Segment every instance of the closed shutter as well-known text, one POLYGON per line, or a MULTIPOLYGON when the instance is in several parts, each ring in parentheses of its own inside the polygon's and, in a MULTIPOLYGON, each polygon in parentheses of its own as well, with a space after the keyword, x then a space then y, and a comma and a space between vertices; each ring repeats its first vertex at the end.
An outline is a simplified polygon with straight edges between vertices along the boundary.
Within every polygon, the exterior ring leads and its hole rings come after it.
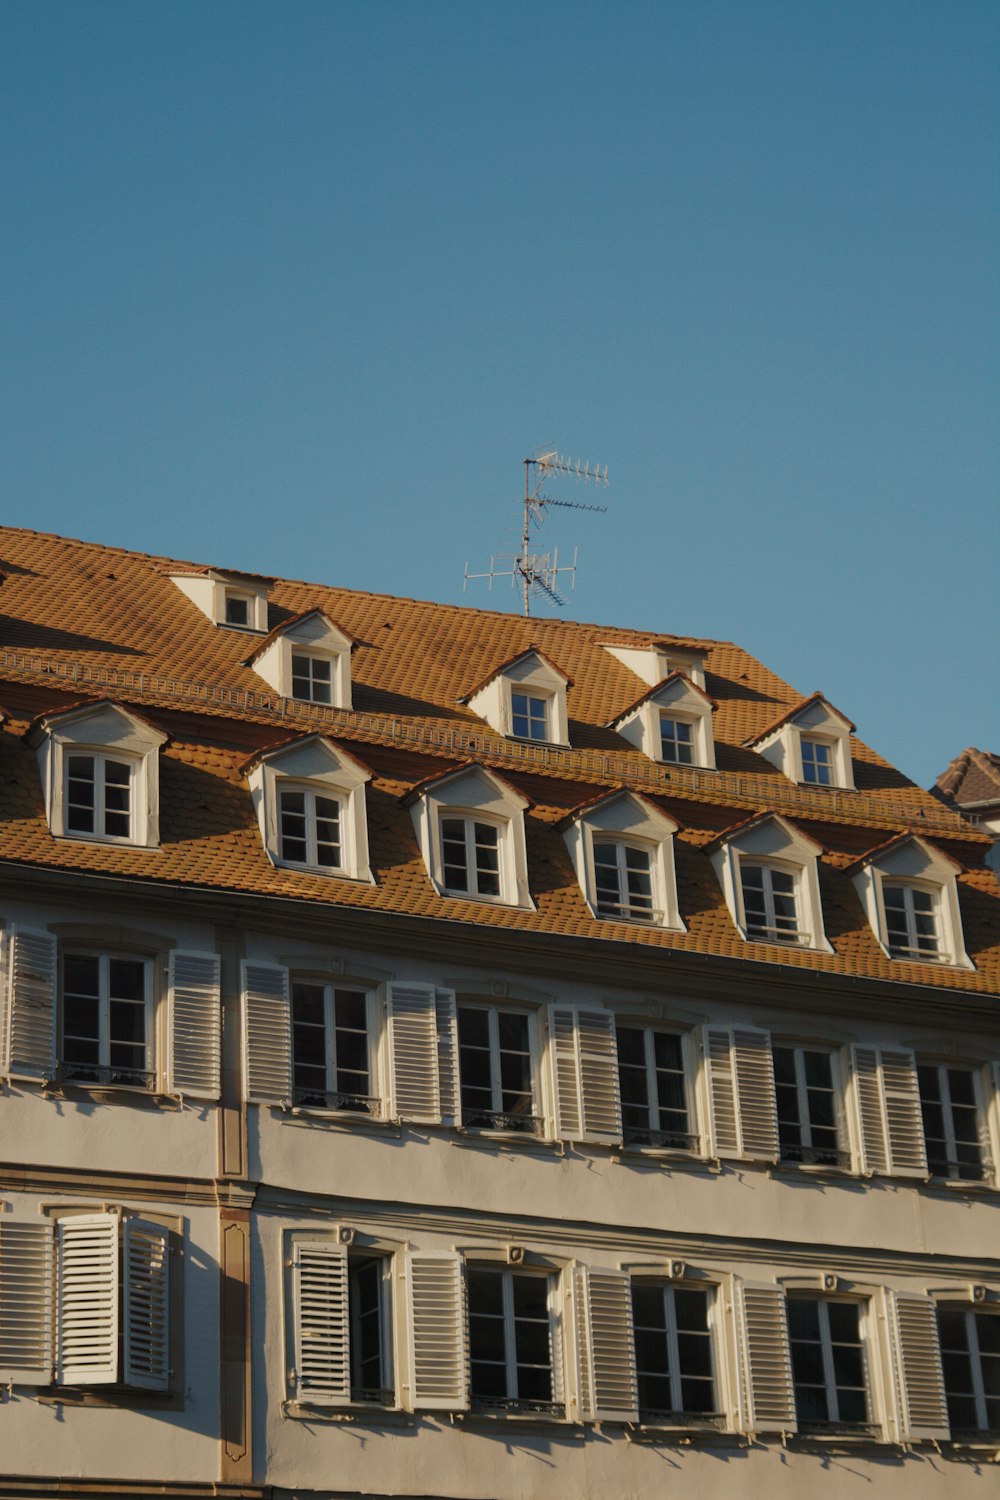
POLYGON ((287 968, 259 963, 243 961, 244 1082, 247 1101, 290 1103, 293 1090, 289 982, 287 968))
POLYGON ((119 1305, 119 1220, 116 1214, 88 1214, 61 1218, 57 1225, 57 1319, 58 1329, 56 1379, 61 1384, 88 1386, 115 1383, 118 1378, 119 1305))
POLYGON ((896 1436, 898 1441, 940 1441, 949 1439, 950 1431, 935 1308, 930 1298, 917 1295, 901 1294, 886 1290, 886 1298, 896 1400, 896 1436))
POLYGON ((0 1220, 0 1383, 49 1385, 53 1372, 53 1234, 51 1221, 23 1222, 0 1220))
POLYGON ((130 1386, 157 1391, 167 1391, 169 1384, 169 1232, 165 1226, 136 1217, 126 1219, 123 1228, 123 1275, 124 1381, 130 1386))
POLYGON ((346 1247, 327 1241, 311 1242, 295 1242, 293 1257, 293 1308, 295 1348, 292 1384, 297 1401, 323 1405, 347 1404, 351 1399, 349 1330, 348 1255, 346 1247))
POLYGON ((457 1253, 411 1252, 406 1258, 409 1376, 408 1406, 412 1409, 437 1410, 459 1410, 468 1407, 468 1358, 462 1259, 457 1253))
POLYGON ((206 1099, 218 1099, 220 1092, 221 1026, 221 960, 215 953, 173 950, 169 956, 169 1036, 167 1089, 170 1093, 206 1099))
POLYGON ((704 1049, 710 1124, 710 1154, 720 1157, 776 1160, 779 1153, 775 1091, 770 1038, 766 1031, 748 1027, 729 1028, 709 1026, 704 1031, 704 1049))
POLYGON ((625 1273, 611 1269, 576 1266, 574 1279, 580 1404, 582 1420, 638 1421, 638 1393, 630 1279, 625 1273))
POLYGON ((442 1116, 439 1064, 438 1014, 436 993, 431 985, 390 984, 388 995, 389 1050, 393 1100, 392 1113, 397 1118, 424 1123, 440 1123, 442 1116))
POLYGON ((438 1050, 439 1099, 442 1122, 450 1125, 458 1123, 461 1117, 458 1057, 457 1011, 455 994, 450 990, 436 989, 435 994, 435 1004, 438 1050))
POLYGON ((798 1430, 784 1294, 774 1286, 737 1282, 735 1299, 739 1340, 742 1426, 748 1433, 771 1432, 793 1432, 798 1430))
POLYGON ((7 979, 8 1071, 11 1077, 38 1080, 51 1079, 55 1071, 56 940, 50 933, 20 927, 13 934, 10 945, 7 979))
POLYGON ((852 1049, 853 1083, 862 1171, 900 1176, 926 1177, 928 1173, 915 1059, 912 1051, 856 1044, 852 1049))

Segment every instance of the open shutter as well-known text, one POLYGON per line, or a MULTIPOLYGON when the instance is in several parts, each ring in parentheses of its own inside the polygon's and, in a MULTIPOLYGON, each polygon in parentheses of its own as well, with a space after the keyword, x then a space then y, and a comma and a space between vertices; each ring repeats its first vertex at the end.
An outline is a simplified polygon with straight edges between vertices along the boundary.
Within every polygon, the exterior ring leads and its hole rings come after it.
POLYGON ((459 1410, 468 1407, 469 1376, 462 1259, 457 1253, 411 1252, 406 1258, 409 1370, 408 1406, 412 1409, 435 1410, 459 1410))
POLYGON ((704 1029, 704 1050, 710 1122, 710 1154, 721 1157, 776 1160, 779 1154, 775 1090, 770 1038, 766 1031, 748 1027, 730 1028, 709 1026, 704 1029))
POLYGON ((549 1011, 549 1044, 551 1057, 555 1134, 559 1140, 579 1140, 584 1133, 581 1101, 576 1024, 577 1011, 572 1007, 550 1006, 549 1011))
POLYGON ((114 1383, 118 1380, 119 1305, 119 1221, 116 1214, 84 1214, 59 1219, 57 1226, 57 1296, 58 1346, 56 1380, 63 1384, 87 1386, 114 1383))
POLYGON ((55 1071, 56 939, 47 932, 18 927, 12 935, 9 952, 7 1013, 8 1041, 7 1054, 9 1075, 15 1078, 42 1080, 50 1079, 55 1071))
POLYGON ((296 1400, 323 1405, 347 1404, 351 1398, 349 1332, 348 1254, 345 1246, 326 1241, 314 1242, 298 1241, 294 1245, 293 1268, 294 1366, 292 1382, 296 1400))
POLYGON ((895 1392, 896 1436, 898 1441, 947 1441, 950 1437, 950 1431, 935 1308, 930 1298, 917 1295, 901 1294, 886 1290, 886 1320, 889 1327, 895 1392))
POLYGON ((165 1226, 137 1217, 126 1219, 123 1228, 123 1276, 124 1380, 129 1386, 165 1392, 169 1385, 169 1233, 165 1226))
POLYGON ((638 1395, 630 1278, 618 1270, 576 1266, 574 1278, 581 1419, 632 1422, 638 1421, 638 1395))
POLYGON ((47 1385, 53 1380, 53 1231, 50 1221, 26 1222, 0 1220, 0 1383, 47 1385))
POLYGON ((579 1056, 582 1139, 613 1144, 622 1144, 622 1120, 619 1086, 616 1032, 614 1016, 609 1010, 580 1010, 576 1014, 576 1033, 579 1056))
POLYGON ((218 1099, 220 1092, 221 1020, 221 961, 217 953, 171 950, 169 957, 169 1040, 167 1088, 169 1093, 207 1099, 218 1099))
POLYGON ((984 1069, 984 1095, 986 1103, 985 1116, 985 1133, 987 1140, 987 1171, 994 1186, 1000 1181, 1000 1061, 994 1061, 984 1069))
POLYGON ((247 961, 243 961, 244 1080, 247 1100, 251 1102, 290 1102, 292 1095, 291 1025, 288 971, 282 967, 247 961))
POLYGON ((706 1026, 703 1045, 708 1103, 709 1145, 710 1155, 720 1157, 739 1157, 741 1153, 735 1071, 732 1058, 731 1033, 728 1028, 706 1026))
POLYGON ((448 1124, 457 1124, 461 1118, 458 1055, 457 1010, 455 992, 438 988, 435 992, 435 1005, 438 1051, 439 1100, 442 1122, 448 1124))
POLYGON ((926 1177, 928 1173, 915 1059, 912 1051, 864 1044, 852 1047, 853 1085, 863 1172, 902 1176, 926 1177))
POLYGON ((879 1049, 875 1046, 855 1044, 851 1048, 851 1073, 861 1171, 867 1175, 886 1172, 889 1164, 883 1103, 879 1049))
POLYGON ((390 1065, 393 1098, 392 1111, 397 1118, 424 1123, 440 1123, 442 1118, 441 1091, 439 1081, 439 1045, 437 997, 433 986, 412 984, 391 984, 388 988, 388 1010, 390 1065))
POLYGON ((797 1431, 797 1423, 784 1293, 774 1286, 736 1282, 735 1298, 739 1334, 742 1418, 742 1424, 747 1433, 797 1431))

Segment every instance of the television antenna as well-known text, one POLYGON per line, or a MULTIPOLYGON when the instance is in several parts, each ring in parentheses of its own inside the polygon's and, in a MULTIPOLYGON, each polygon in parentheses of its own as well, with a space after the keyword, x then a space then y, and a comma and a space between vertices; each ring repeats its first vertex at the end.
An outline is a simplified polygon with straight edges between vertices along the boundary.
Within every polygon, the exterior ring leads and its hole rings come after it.
POLYGON ((519 552, 512 554, 493 554, 488 572, 469 573, 466 561, 463 592, 470 580, 486 579, 491 592, 494 579, 511 578, 511 588, 521 588, 523 614, 530 615, 532 599, 540 596, 560 607, 566 603, 557 586, 560 575, 569 573, 571 591, 575 586, 578 550, 574 548, 572 564, 560 564, 556 547, 544 553, 531 551, 532 528, 543 525, 548 509, 552 507, 606 513, 606 506, 552 497, 543 493, 543 488, 549 478, 555 475, 570 477, 582 482, 608 486, 608 469, 562 456, 554 450, 545 450, 523 460, 524 470, 523 521, 519 552))

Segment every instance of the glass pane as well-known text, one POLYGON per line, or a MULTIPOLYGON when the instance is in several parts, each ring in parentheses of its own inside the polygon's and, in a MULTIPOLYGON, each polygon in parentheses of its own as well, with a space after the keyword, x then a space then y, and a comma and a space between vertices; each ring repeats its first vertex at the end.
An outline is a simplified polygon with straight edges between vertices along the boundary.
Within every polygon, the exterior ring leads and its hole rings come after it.
POLYGON ((502 1318, 503 1306, 502 1281, 502 1272, 497 1272, 470 1268, 467 1275, 468 1301, 470 1315, 492 1315, 502 1318))

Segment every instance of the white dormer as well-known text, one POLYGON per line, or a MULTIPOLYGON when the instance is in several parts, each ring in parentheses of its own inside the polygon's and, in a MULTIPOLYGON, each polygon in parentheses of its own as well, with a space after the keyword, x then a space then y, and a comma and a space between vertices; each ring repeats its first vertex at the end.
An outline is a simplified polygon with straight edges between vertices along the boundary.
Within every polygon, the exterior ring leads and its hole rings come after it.
POLYGON ((825 935, 818 877, 818 858, 822 847, 781 816, 765 812, 717 837, 707 848, 735 926, 746 940, 802 947, 830 953, 834 952, 825 935))
POLYGON ((37 748, 48 824, 53 836, 152 848, 159 843, 159 751, 169 737, 145 719, 107 700, 40 716, 29 729, 28 740, 37 748))
POLYGON ((855 726, 818 693, 814 693, 795 708, 773 722, 760 734, 743 742, 748 747, 754 749, 792 780, 803 785, 854 789, 850 736, 855 726))
POLYGON ((299 701, 344 708, 351 708, 351 653, 354 641, 322 611, 318 609, 293 617, 275 629, 245 662, 280 695, 299 701))
POLYGON ((668 642, 654 641, 644 646, 627 646, 604 642, 604 648, 625 666, 650 686, 655 686, 675 672, 681 672, 703 691, 706 687, 705 674, 705 653, 692 647, 676 646, 668 642))
POLYGON ((498 667, 478 686, 458 701, 466 704, 501 735, 533 742, 563 745, 569 744, 566 698, 567 687, 571 685, 570 679, 536 647, 529 649, 498 667))
POLYGON ((198 571, 172 573, 168 575, 175 584, 213 623, 230 628, 267 634, 267 581, 257 577, 206 569, 198 571))
POLYGON ((593 914, 598 918, 654 925, 680 932, 686 931, 678 907, 672 840, 679 826, 645 798, 625 789, 604 795, 577 809, 563 825, 564 838, 582 891, 593 914))
POLYGON ((368 768, 340 746, 322 735, 309 735, 256 754, 244 764, 265 850, 274 866, 374 883, 369 864, 365 788, 372 775, 368 768))
POLYGON ((623 712, 609 725, 651 759, 666 764, 715 769, 714 739, 712 729, 713 700, 695 683, 680 672, 675 672, 623 712))
POLYGON ((960 867, 945 854, 917 836, 903 834, 872 852, 852 867, 852 878, 873 932, 886 955, 894 959, 945 964, 971 969, 975 967, 965 951, 956 877, 960 867))
POLYGON ((440 895, 535 909, 529 890, 523 813, 531 804, 506 781, 480 765, 469 764, 424 782, 403 798, 403 804, 409 806, 420 849, 431 881, 440 895))

